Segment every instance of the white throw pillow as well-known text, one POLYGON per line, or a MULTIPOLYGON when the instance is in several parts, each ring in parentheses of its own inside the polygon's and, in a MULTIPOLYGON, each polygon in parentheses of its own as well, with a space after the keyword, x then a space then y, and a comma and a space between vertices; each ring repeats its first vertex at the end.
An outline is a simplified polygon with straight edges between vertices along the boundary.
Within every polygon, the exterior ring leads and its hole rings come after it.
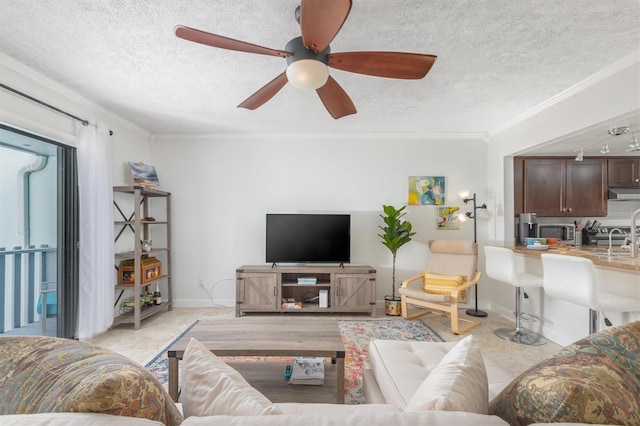
POLYGON ((484 363, 479 346, 470 335, 459 342, 447 353, 420 386, 405 408, 406 412, 431 411, 461 411, 482 414, 488 414, 488 381, 484 363))
POLYGON ((281 410, 275 406, 262 394, 254 388, 235 370, 222 361, 200 342, 192 338, 184 352, 182 364, 182 385, 181 400, 185 418, 192 416, 202 416, 229 415, 233 416, 256 415, 281 414, 281 410))

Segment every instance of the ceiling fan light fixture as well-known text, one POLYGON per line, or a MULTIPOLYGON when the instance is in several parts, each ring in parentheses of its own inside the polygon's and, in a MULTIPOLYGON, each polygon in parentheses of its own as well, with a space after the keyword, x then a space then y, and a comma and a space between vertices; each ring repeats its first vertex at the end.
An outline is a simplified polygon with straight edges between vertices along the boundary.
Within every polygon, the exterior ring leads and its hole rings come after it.
POLYGON ((336 80, 329 76, 328 66, 349 72, 379 77, 416 80, 423 78, 429 71, 438 57, 434 55, 404 52, 366 51, 331 53, 330 44, 342 27, 351 10, 352 0, 302 0, 294 13, 300 27, 300 36, 290 39, 283 50, 270 48, 181 25, 177 25, 174 30, 176 36, 185 40, 221 49, 285 58, 288 65, 285 71, 280 73, 269 82, 238 105, 238 107, 255 110, 276 95, 288 82, 300 89, 315 89, 318 96, 331 116, 336 120, 358 112, 349 96, 336 80))
POLYGON ((301 59, 289 64, 286 70, 287 79, 293 86, 299 89, 317 89, 323 86, 327 82, 329 75, 329 70, 326 64, 314 59, 301 59))

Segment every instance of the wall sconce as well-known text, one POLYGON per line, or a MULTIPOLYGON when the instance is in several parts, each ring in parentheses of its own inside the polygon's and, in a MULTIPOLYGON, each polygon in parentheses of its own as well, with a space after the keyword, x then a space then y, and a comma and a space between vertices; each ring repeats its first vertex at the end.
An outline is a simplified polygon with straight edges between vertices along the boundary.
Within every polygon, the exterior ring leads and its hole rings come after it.
MULTIPOLYGON (((475 192, 471 198, 469 190, 463 190, 458 193, 458 195, 466 205, 470 201, 472 200, 473 212, 459 213, 458 218, 463 224, 468 219, 473 219, 474 242, 477 243, 477 226, 476 221, 478 209, 487 209, 485 202, 479 207, 476 202, 476 196, 475 192)), ((479 284, 476 284, 475 293, 475 309, 467 309, 465 314, 476 317, 485 317, 488 315, 485 311, 478 310, 478 288, 479 284)))

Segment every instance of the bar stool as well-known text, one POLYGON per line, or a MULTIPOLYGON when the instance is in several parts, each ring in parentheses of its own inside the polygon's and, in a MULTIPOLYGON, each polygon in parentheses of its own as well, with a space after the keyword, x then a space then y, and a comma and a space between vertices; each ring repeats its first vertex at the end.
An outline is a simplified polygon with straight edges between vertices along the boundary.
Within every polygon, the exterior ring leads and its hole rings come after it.
POLYGON ((520 344, 527 345, 541 345, 547 342, 545 338, 536 333, 527 331, 521 327, 521 303, 522 287, 530 287, 541 288, 543 285, 542 277, 522 272, 518 272, 516 267, 515 256, 512 250, 502 247, 484 246, 486 266, 485 267, 487 276, 502 282, 515 286, 515 315, 516 325, 515 329, 505 328, 501 328, 494 330, 494 334, 503 339, 520 344))
POLYGON ((543 253, 541 257, 543 265, 543 284, 545 293, 550 297, 567 301, 585 307, 589 308, 589 335, 598 331, 598 311, 623 312, 634 312, 640 310, 640 299, 603 291, 599 291, 596 270, 591 260, 581 257, 547 253, 543 253))

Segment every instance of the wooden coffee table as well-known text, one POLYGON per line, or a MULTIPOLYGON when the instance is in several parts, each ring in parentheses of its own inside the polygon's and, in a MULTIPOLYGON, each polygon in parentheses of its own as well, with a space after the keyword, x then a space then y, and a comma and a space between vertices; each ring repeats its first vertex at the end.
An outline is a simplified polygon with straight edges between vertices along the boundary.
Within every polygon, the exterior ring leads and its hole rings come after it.
MULTIPOLYGON (((289 393, 304 394, 315 390, 301 388, 325 388, 333 382, 326 374, 335 371, 337 402, 344 403, 344 365, 345 351, 336 319, 264 317, 244 317, 228 320, 200 321, 180 339, 168 348, 168 379, 169 393, 174 401, 178 401, 178 365, 191 338, 195 338, 202 343, 217 356, 265 356, 269 357, 286 356, 317 357, 330 357, 335 361, 335 365, 325 365, 325 386, 291 386, 283 377, 283 364, 275 362, 245 362, 232 364, 251 384, 254 379, 270 390, 290 389, 289 393), (268 379, 259 380, 257 376, 258 372, 271 375, 268 379), (248 368, 244 373, 240 364, 248 368)), ((271 397, 272 402, 286 402, 286 401, 271 397)), ((307 402, 325 402, 323 401, 303 401, 307 402)), ((264 390, 257 386, 260 391, 264 390)))

